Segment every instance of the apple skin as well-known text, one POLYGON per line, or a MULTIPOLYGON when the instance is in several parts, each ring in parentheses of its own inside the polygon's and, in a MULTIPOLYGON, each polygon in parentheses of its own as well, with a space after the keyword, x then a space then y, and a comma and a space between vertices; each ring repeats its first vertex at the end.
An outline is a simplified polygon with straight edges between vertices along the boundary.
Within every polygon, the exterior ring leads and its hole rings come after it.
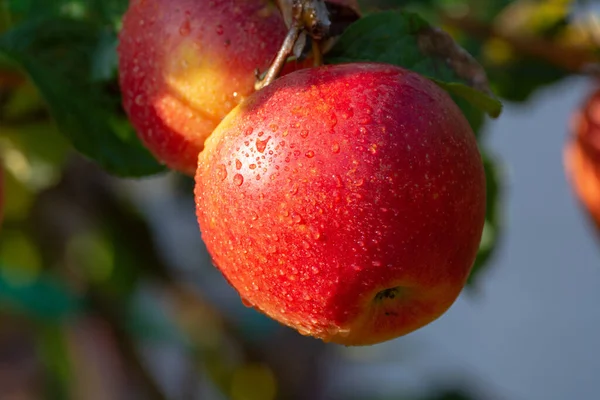
POLYGON ((171 168, 192 176, 195 172, 198 154, 203 148, 204 141, 225 115, 245 97, 254 91, 255 69, 266 70, 281 45, 287 31, 278 9, 267 0, 132 0, 124 17, 118 48, 120 80, 124 108, 136 131, 147 148, 161 161, 171 168))
MULTIPOLYGON (((205 140, 225 115, 243 99, 254 92, 255 70, 265 71, 281 46, 287 31, 282 17, 274 3, 267 0, 132 0, 124 17, 118 45, 120 84, 124 108, 140 139, 156 158, 169 167, 191 176, 195 173, 198 153, 202 151, 205 140)), ((283 73, 310 66, 311 61, 289 64, 283 73)), ((333 0, 339 4, 346 4, 358 11, 356 0, 333 0)))
POLYGON ((578 199, 589 214, 598 230, 600 230, 600 88, 596 88, 586 100, 580 109, 575 112, 571 119, 571 133, 565 145, 564 152, 564 164, 567 177, 578 199))
POLYGON ((451 306, 464 286, 475 259, 483 228, 486 202, 484 170, 474 134, 459 108, 441 88, 420 75, 391 65, 374 63, 354 63, 300 70, 283 77, 246 99, 225 118, 206 142, 206 149, 199 156, 195 190, 198 220, 203 239, 214 262, 245 303, 304 334, 347 345, 369 345, 404 335, 435 320, 451 306))

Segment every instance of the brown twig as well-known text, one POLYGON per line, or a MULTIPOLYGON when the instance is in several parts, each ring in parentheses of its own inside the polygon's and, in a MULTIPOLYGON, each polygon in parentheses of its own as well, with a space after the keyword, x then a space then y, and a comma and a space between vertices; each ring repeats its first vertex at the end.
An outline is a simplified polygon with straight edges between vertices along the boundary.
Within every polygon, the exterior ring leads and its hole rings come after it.
POLYGON ((458 18, 445 15, 442 18, 442 22, 447 25, 473 36, 485 39, 493 38, 502 40, 508 44, 517 52, 521 54, 537 58, 571 73, 579 74, 594 73, 595 68, 590 68, 590 66, 600 66, 600 59, 587 49, 564 46, 542 38, 538 38, 518 36, 504 32, 490 25, 481 22, 469 17, 464 17, 458 18))

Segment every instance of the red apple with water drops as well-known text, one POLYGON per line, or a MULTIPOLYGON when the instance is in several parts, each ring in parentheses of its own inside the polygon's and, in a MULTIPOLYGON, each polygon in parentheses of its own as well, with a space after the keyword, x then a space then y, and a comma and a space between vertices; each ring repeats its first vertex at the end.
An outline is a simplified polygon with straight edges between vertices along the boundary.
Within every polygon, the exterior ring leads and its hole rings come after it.
POLYGON ((246 303, 304 334, 347 345, 369 345, 404 335, 435 320, 451 306, 463 288, 476 256, 484 223, 486 197, 484 172, 475 137, 463 114, 446 92, 421 75, 391 65, 375 63, 354 63, 300 70, 283 77, 247 98, 223 120, 206 142, 206 147, 199 157, 195 191, 198 219, 203 239, 217 267, 246 303))
POLYGON ((120 79, 124 107, 139 136, 156 157, 173 169, 192 175, 195 170, 198 153, 203 149, 204 141, 225 115, 245 97, 254 91, 255 69, 266 69, 281 45, 286 32, 282 17, 275 5, 267 0, 132 0, 124 17, 118 50, 120 79))

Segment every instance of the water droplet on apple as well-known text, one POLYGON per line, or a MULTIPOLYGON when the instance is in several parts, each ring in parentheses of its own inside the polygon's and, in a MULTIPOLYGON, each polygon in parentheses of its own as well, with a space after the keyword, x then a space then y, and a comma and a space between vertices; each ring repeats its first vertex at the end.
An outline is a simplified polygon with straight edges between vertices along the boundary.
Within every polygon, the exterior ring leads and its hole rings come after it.
POLYGON ((376 267, 380 267, 382 265, 381 261, 377 260, 373 260, 372 263, 373 266, 376 267))
POLYGON ((241 169, 242 165, 241 161, 238 159, 236 159, 236 169, 239 170, 241 169))
POLYGON ((332 152, 337 154, 338 153, 340 152, 340 147, 338 143, 336 142, 334 142, 332 146, 332 152))
POLYGON ((310 244, 308 242, 304 241, 302 241, 302 244, 303 248, 307 250, 311 248, 310 244))
POLYGON ((143 104, 143 96, 141 95, 137 95, 135 98, 135 102, 138 106, 142 106, 143 104))
POLYGON ((309 133, 308 130, 303 130, 300 132, 300 136, 303 138, 306 138, 307 137, 309 133))
POLYGON ((265 151, 267 144, 271 137, 270 136, 263 140, 257 139, 256 144, 256 148, 258 152, 262 153, 265 151))
POLYGON ((220 164, 220 165, 217 166, 217 174, 218 178, 222 181, 226 179, 227 175, 227 171, 225 165, 220 164))
POLYGON ((251 220, 254 221, 258 219, 258 214, 256 212, 252 211, 251 214, 251 220))
POLYGON ((234 184, 238 186, 241 186, 243 183, 244 179, 242 175, 240 174, 236 174, 233 179, 234 184))
POLYGON ((254 304, 247 299, 243 297, 241 297, 241 301, 244 306, 249 308, 253 308, 254 306, 254 304))
POLYGON ((310 150, 306 152, 305 155, 308 158, 313 158, 315 154, 314 151, 310 150))
POLYGON ((216 28, 216 32, 218 35, 222 35, 224 31, 223 26, 219 24, 216 28))
POLYGON ((302 221, 302 217, 298 214, 294 214, 292 217, 292 221, 297 224, 300 224, 302 221))
POLYGON ((188 36, 191 30, 190 21, 189 19, 186 19, 180 27, 179 30, 180 35, 183 36, 188 36))
POLYGON ((320 271, 318 267, 314 266, 311 268, 311 272, 316 275, 320 273, 320 271))
POLYGON ((350 335, 351 331, 350 329, 339 329, 338 332, 339 335, 343 337, 348 337, 350 335))

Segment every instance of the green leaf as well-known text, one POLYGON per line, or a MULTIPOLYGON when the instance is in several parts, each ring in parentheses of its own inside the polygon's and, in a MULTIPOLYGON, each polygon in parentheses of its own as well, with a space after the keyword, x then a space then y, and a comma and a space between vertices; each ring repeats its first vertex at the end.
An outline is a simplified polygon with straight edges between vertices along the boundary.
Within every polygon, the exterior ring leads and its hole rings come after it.
POLYGON ((482 152, 484 166, 486 178, 486 194, 487 198, 485 226, 477 256, 472 270, 468 280, 468 286, 472 289, 487 266, 497 247, 498 242, 502 232, 501 205, 502 178, 500 168, 497 162, 487 152, 482 152))
POLYGON ((400 66, 419 73, 433 80, 451 93, 466 100, 472 105, 494 117, 500 116, 502 105, 489 90, 484 69, 467 53, 461 48, 444 32, 431 28, 429 24, 416 14, 403 11, 386 11, 369 14, 353 24, 344 32, 334 47, 327 55, 326 62, 331 63, 338 63, 362 61, 382 62, 400 66))
POLYGON ((110 76, 110 64, 117 62, 110 52, 114 49, 115 34, 107 28, 88 22, 57 17, 30 20, 14 28, 0 37, 0 51, 17 63, 30 77, 42 95, 61 133, 66 136, 77 150, 97 162, 110 173, 126 177, 138 177, 157 173, 165 170, 142 145, 122 110, 119 93, 114 82, 106 79, 110 76))

